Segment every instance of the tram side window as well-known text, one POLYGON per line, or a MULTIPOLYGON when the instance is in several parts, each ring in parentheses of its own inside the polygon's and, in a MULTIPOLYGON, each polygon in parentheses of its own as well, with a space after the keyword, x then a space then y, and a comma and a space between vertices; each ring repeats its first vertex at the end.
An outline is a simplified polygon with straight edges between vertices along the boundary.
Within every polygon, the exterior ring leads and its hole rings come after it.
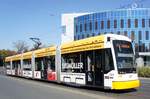
POLYGON ((87 67, 87 71, 97 71, 97 69, 103 69, 104 71, 104 73, 108 73, 110 71, 114 69, 113 60, 112 56, 111 49, 98 49, 100 50, 91 51, 87 51, 85 55, 86 57, 87 58, 83 58, 87 61, 85 62, 87 67))
POLYGON ((48 69, 49 69, 53 71, 55 71, 55 56, 50 56, 46 58, 46 63, 48 67, 48 69))
POLYGON ((10 63, 11 62, 7 62, 5 63, 6 69, 10 69, 11 68, 10 63))
POLYGON ((12 62, 12 69, 15 69, 15 62, 12 62))
POLYGON ((20 68, 20 61, 13 61, 12 64, 12 66, 13 64, 12 69, 14 69, 20 68))
POLYGON ((95 57, 94 62, 95 60, 95 65, 96 67, 94 68, 101 69, 102 69, 102 59, 103 57, 102 56, 103 50, 95 50, 95 56, 94 54, 95 57))
POLYGON ((84 58, 87 71, 94 71, 94 60, 93 62, 94 52, 92 51, 87 51, 84 53, 85 57, 86 58, 84 58))
POLYGON ((38 71, 42 70, 43 64, 43 58, 36 58, 35 61, 35 70, 38 71))
POLYGON ((112 56, 111 49, 106 49, 104 53, 103 52, 104 55, 103 56, 104 58, 102 59, 106 59, 104 61, 104 67, 105 65, 104 70, 105 73, 109 72, 109 71, 114 69, 113 60, 112 56))
POLYGON ((51 56, 51 68, 54 72, 55 70, 55 56, 51 56))
POLYGON ((27 60, 23 60, 23 69, 26 70, 31 70, 32 68, 31 63, 31 59, 25 59, 27 60))
POLYGON ((80 52, 78 53, 73 53, 62 55, 62 69, 61 67, 63 73, 64 72, 69 72, 76 73, 80 73, 84 72, 84 66, 82 65, 84 65, 83 61, 83 57, 84 55, 80 52))
POLYGON ((21 68, 21 61, 19 61, 21 60, 17 61, 17 68, 21 68))

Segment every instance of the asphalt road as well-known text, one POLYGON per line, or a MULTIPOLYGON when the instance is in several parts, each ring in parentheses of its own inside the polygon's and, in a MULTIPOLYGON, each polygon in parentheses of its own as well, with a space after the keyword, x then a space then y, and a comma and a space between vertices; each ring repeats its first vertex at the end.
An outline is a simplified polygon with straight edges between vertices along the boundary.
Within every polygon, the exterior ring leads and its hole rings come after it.
POLYGON ((19 78, 14 77, 10 77, 2 75, 0 75, 0 99, 150 99, 150 79, 141 79, 142 84, 140 88, 135 90, 122 91, 120 92, 112 91, 97 89, 91 89, 75 88, 67 86, 64 86, 56 84, 51 83, 39 82, 36 81, 19 78))

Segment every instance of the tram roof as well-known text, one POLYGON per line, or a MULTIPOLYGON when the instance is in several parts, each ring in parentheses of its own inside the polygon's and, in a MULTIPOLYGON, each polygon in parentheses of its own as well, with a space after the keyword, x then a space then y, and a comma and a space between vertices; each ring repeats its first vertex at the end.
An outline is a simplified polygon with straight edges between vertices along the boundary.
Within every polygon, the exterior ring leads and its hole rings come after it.
POLYGON ((12 56, 7 57, 5 58, 5 62, 7 62, 11 61, 12 56))
POLYGON ((56 47, 53 46, 53 47, 44 48, 36 50, 34 52, 35 57, 42 57, 51 55, 55 55, 56 47))
POLYGON ((21 54, 17 54, 17 55, 12 56, 12 61, 16 61, 21 59, 22 57, 22 55, 21 54))
POLYGON ((61 46, 61 50, 62 54, 76 52, 85 51, 99 49, 104 47, 104 35, 99 35, 101 36, 96 36, 80 40, 75 41, 68 43, 62 44, 61 46))
POLYGON ((26 52, 22 54, 24 60, 25 59, 31 59, 32 57, 32 55, 33 51, 29 51, 31 52, 26 52))

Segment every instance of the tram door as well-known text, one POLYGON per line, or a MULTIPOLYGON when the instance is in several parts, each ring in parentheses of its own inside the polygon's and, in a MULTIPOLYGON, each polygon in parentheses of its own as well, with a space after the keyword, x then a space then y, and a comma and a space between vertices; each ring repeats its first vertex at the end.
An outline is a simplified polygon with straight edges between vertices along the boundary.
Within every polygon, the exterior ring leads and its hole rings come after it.
POLYGON ((41 72, 42 72, 42 78, 45 80, 47 80, 47 71, 48 65, 46 56, 43 60, 43 65, 44 63, 43 68, 41 72))
POLYGON ((84 53, 86 62, 85 63, 87 67, 86 70, 86 81, 87 85, 93 85, 94 81, 94 72, 92 68, 93 62, 93 52, 91 51, 86 52, 84 53))
POLYGON ((102 54, 101 50, 97 50, 95 51, 90 51, 86 52, 86 64, 87 66, 86 79, 87 84, 90 85, 103 86, 103 82, 104 82, 103 78, 104 78, 103 68, 102 61, 103 61, 102 58, 102 54))
POLYGON ((103 70, 104 72, 103 67, 104 67, 103 64, 104 60, 102 59, 104 58, 103 55, 104 57, 103 53, 104 55, 103 50, 96 50, 94 54, 95 57, 94 58, 95 63, 94 64, 95 67, 94 68, 95 84, 96 85, 101 86, 105 85, 103 84, 104 82, 104 73, 103 70))

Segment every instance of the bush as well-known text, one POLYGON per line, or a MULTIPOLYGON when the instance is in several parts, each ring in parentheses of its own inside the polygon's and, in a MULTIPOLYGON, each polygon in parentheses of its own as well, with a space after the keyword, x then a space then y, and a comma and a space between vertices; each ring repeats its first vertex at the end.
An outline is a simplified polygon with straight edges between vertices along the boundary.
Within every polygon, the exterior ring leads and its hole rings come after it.
POLYGON ((139 77, 150 77, 150 67, 141 67, 137 69, 139 77))

